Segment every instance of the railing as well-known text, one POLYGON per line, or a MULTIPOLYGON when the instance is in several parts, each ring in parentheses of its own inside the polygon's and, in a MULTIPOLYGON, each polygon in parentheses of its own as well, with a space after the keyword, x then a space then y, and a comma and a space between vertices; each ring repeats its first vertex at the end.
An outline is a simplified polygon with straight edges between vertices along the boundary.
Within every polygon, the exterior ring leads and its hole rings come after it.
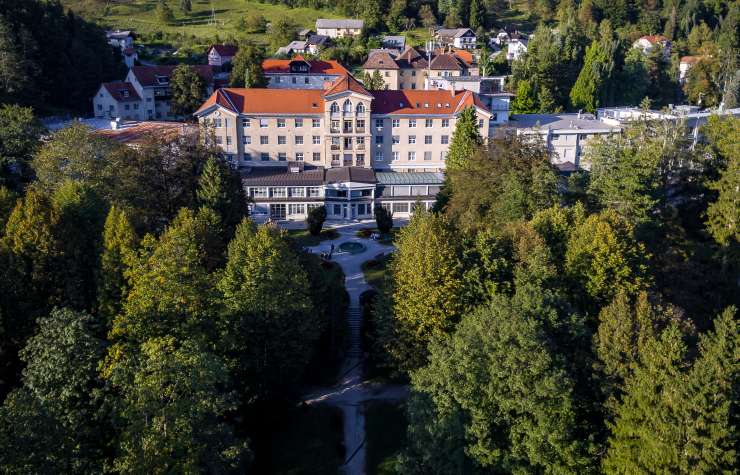
POLYGON ((340 145, 336 144, 332 144, 330 147, 330 150, 340 150, 340 145))
POLYGON ((365 150, 365 144, 363 143, 358 143, 356 146, 357 150, 365 150))
POLYGON ((340 133, 340 129, 338 128, 331 127, 330 130, 331 133, 340 133))
POLYGON ((365 127, 356 127, 355 130, 356 133, 364 133, 365 131, 365 127))
POLYGON ((350 127, 345 127, 344 126, 343 133, 352 133, 352 128, 350 127))
POLYGON ((338 167, 340 166, 340 162, 338 161, 336 161, 332 160, 331 162, 331 166, 334 167, 338 167))

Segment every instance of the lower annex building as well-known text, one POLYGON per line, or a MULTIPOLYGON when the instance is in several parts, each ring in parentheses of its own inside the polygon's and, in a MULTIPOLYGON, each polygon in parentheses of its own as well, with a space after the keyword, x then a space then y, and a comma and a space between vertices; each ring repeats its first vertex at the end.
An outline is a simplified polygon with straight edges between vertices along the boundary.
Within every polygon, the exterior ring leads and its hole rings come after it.
POLYGON ((493 115, 474 92, 436 90, 368 91, 351 75, 341 77, 323 89, 259 89, 229 88, 216 90, 195 114, 209 139, 214 140, 232 164, 242 170, 244 186, 251 201, 255 218, 302 220, 312 207, 326 205, 329 219, 371 219, 375 205, 386 207, 397 217, 406 217, 412 212, 415 202, 428 207, 433 203, 441 185, 446 156, 458 115, 469 106, 475 109, 482 137, 490 137, 494 130, 493 115))

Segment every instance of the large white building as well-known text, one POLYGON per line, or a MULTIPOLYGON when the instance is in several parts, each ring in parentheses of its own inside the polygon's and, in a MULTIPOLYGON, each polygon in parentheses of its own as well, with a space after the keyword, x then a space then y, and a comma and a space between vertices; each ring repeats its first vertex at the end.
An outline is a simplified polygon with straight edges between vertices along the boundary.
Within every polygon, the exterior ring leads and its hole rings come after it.
POLYGON ((364 21, 357 19, 316 19, 316 30, 318 35, 323 35, 332 38, 351 37, 360 35, 364 26, 364 21))

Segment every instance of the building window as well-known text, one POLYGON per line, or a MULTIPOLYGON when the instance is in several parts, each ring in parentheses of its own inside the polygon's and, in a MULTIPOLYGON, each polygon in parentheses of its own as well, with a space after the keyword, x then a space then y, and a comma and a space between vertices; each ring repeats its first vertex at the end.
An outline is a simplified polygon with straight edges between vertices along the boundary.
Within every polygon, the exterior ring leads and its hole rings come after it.
POLYGON ((359 166, 364 166, 364 154, 357 154, 356 157, 356 164, 359 166))
POLYGON ((295 145, 303 145, 304 143, 304 137, 302 136, 296 136, 294 137, 295 143, 295 145))
POLYGON ((338 114, 340 111, 338 104, 335 102, 331 104, 330 108, 330 112, 333 114, 338 114))
POLYGON ((278 145, 284 145, 287 143, 286 136, 278 136, 278 145))
POLYGON ((389 72, 387 71, 385 71, 384 74, 385 77, 389 77, 389 72))
POLYGON ((269 153, 263 153, 265 152, 261 153, 261 161, 268 161, 270 160, 269 153))
POLYGON ((305 188, 301 187, 292 187, 289 189, 289 193, 291 197, 305 197, 305 188))
POLYGON ((408 144, 416 144, 416 136, 414 135, 409 135, 408 138, 408 144))
POLYGON ((399 160, 400 158, 400 153, 396 151, 393 151, 392 154, 392 160, 395 161, 399 160))
POLYGON ((249 118, 243 118, 242 121, 242 126, 245 128, 249 128, 251 124, 251 122, 249 118))
POLYGON ((409 207, 408 203, 393 203, 393 212, 396 213, 396 212, 401 213, 407 213, 409 209, 409 207))
POLYGON ((411 75, 413 77, 417 76, 416 75, 416 71, 414 70, 412 70, 411 75))
POLYGON ((297 79, 296 77, 292 77, 291 80, 292 84, 296 84, 297 83, 297 79))
POLYGON ((260 119, 259 124, 260 122, 260 128, 267 128, 269 123, 268 119, 260 119))
POLYGON ((303 127, 303 119, 301 118, 296 118, 295 121, 295 127, 298 128, 303 127))
POLYGON ((362 114, 365 112, 365 108, 364 104, 360 103, 357 104, 356 110, 357 114, 362 114))
POLYGON ((338 132, 340 131, 339 126, 340 128, 340 121, 338 120, 331 120, 330 129, 331 132, 338 132))
POLYGON ((441 151, 440 154, 440 160, 444 161, 446 160, 447 152, 448 151, 441 151))
POLYGON ((277 127, 280 128, 284 128, 286 127, 286 123, 285 119, 281 118, 280 118, 278 119, 277 120, 277 127))
POLYGON ((424 154, 424 159, 425 161, 429 161, 432 160, 432 152, 430 151, 425 151, 424 154))
POLYGON ((312 160, 315 161, 320 161, 321 159, 321 153, 319 152, 314 152, 312 156, 312 160))
POLYGON ((383 119, 376 119, 375 121, 375 125, 376 129, 380 129, 379 130, 383 128, 383 119))
POLYGON ((232 144, 232 137, 230 136, 226 136, 226 145, 229 146, 232 144))
POLYGON ((425 126, 426 128, 430 128, 433 127, 433 119, 425 119, 425 126))
POLYGON ((448 128, 450 124, 449 123, 449 119, 442 119, 442 127, 444 128, 448 128))
POLYGON ((383 142, 384 137, 380 135, 376 135, 375 138, 375 143, 379 145, 384 143, 383 142))
POLYGON ((268 197, 268 192, 266 187, 251 187, 250 190, 250 196, 256 198, 264 198, 268 197))
POLYGON ((392 136, 392 144, 400 144, 400 136, 392 136))
POLYGON ((215 139, 216 144, 222 144, 223 140, 221 136, 216 136, 215 139))
POLYGON ((265 145, 269 144, 269 137, 267 136, 260 136, 260 143, 261 145, 265 145))
POLYGON ((560 135, 558 134, 552 134, 551 139, 553 141, 558 141, 560 139, 560 135))
POLYGON ((284 187, 274 187, 270 188, 270 196, 276 198, 286 198, 287 196, 287 189, 284 187))
POLYGON ((300 152, 296 152, 295 157, 295 161, 299 161, 300 162, 304 161, 304 153, 300 152))
POLYGON ((279 152, 278 155, 278 160, 281 161, 286 161, 287 159, 287 154, 284 152, 279 152))
POLYGON ((365 121, 363 120, 357 120, 356 123, 356 131, 359 132, 364 132, 365 125, 365 121))
POLYGON ((307 190, 308 197, 320 197, 320 188, 318 187, 308 187, 307 190))
POLYGON ((400 125, 400 119, 392 119, 392 127, 394 128, 398 128, 400 125))
POLYGON ((449 136, 447 135, 442 135, 441 138, 441 144, 445 145, 449 143, 449 136))
POLYGON ((409 151, 408 154, 408 160, 412 161, 416 159, 416 152, 414 151, 409 151))
POLYGON ((288 214, 291 215, 301 215, 305 214, 305 205, 303 204, 288 204, 288 214))
POLYGON ((483 119, 479 119, 478 124, 480 129, 481 128, 484 126, 484 121, 483 119))
POLYGON ((251 153, 244 153, 244 160, 246 161, 250 161, 252 160, 252 156, 251 153))
POLYGON ((221 118, 218 118, 214 119, 214 127, 217 128, 221 128, 222 126, 222 122, 221 118))
POLYGON ((375 160, 379 162, 385 161, 384 160, 383 151, 376 151, 375 154, 375 160))
POLYGON ((409 119, 409 125, 408 123, 409 128, 415 128, 416 126, 416 119, 409 119))
POLYGON ((314 118, 313 120, 312 118, 312 127, 315 128, 319 128, 320 126, 320 119, 318 119, 314 118))

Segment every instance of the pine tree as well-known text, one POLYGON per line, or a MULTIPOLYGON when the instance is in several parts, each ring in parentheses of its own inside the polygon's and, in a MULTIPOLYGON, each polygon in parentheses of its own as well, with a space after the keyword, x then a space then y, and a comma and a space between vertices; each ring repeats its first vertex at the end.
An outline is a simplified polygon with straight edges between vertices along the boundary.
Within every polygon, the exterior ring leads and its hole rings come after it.
POLYGON ((481 0, 471 0, 470 4, 469 19, 468 26, 475 31, 479 28, 484 28, 486 24, 486 13, 485 6, 481 0))
POLYGON ((197 196, 199 204, 213 210, 217 215, 224 230, 224 241, 228 242, 231 238, 235 228, 247 214, 246 198, 238 173, 233 170, 224 162, 214 157, 208 157, 198 182, 197 196))
POLYGON ((519 80, 517 83, 516 95, 512 101, 511 106, 512 113, 519 114, 527 114, 536 113, 538 109, 537 108, 536 101, 531 83, 527 80, 519 80))
POLYGON ((478 126, 478 122, 474 108, 470 107, 463 110, 457 117, 455 127, 449 148, 446 161, 448 170, 463 168, 465 164, 483 143, 478 126))
POLYGON ((98 310, 105 320, 106 325, 109 326, 113 319, 120 311, 128 291, 128 284, 125 278, 126 271, 134 256, 137 239, 135 232, 128 219, 125 211, 112 205, 106 219, 103 234, 103 250, 101 255, 98 294, 98 310))

